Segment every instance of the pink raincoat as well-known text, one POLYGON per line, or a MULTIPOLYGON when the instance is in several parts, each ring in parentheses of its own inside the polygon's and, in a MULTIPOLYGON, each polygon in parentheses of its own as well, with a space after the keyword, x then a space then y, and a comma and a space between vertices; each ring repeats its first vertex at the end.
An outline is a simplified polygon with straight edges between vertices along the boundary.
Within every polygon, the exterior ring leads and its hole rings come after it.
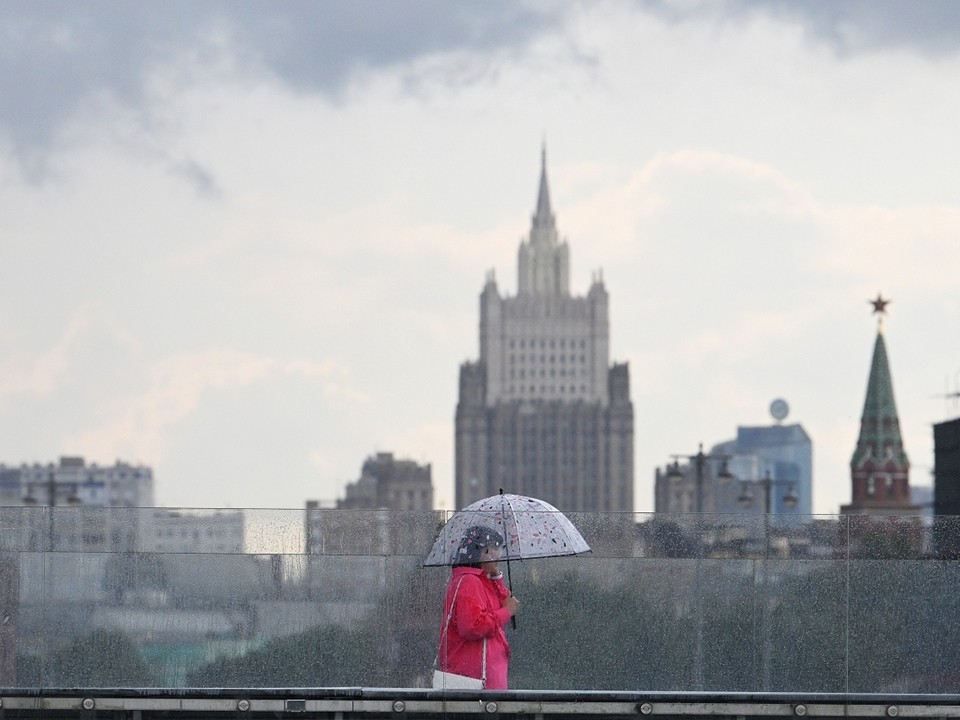
POLYGON ((453 568, 447 591, 440 637, 439 668, 444 671, 477 678, 481 677, 483 638, 487 638, 486 661, 486 689, 507 689, 507 675, 510 650, 503 628, 511 618, 509 611, 502 607, 502 601, 510 595, 502 579, 491 580, 482 569, 462 566, 453 568), (456 592, 456 604, 449 625, 444 633, 444 628, 456 592))

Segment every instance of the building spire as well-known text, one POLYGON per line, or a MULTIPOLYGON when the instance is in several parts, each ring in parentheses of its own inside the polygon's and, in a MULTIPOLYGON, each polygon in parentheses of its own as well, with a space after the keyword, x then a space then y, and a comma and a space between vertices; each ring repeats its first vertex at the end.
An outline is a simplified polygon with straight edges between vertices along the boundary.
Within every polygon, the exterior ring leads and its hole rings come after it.
POLYGON ((873 306, 873 314, 878 315, 878 325, 862 417, 860 433, 855 454, 855 460, 862 460, 866 454, 880 460, 893 457, 898 463, 906 463, 907 459, 903 446, 883 331, 882 320, 887 311, 886 307, 892 301, 883 298, 882 293, 878 293, 877 299, 867 301, 873 306))
MULTIPOLYGON (((868 514, 907 514, 918 511, 919 507, 912 504, 910 496, 909 473, 910 464, 904 448, 893 390, 892 379, 882 327, 878 324, 857 444, 851 459, 852 487, 851 504, 841 507, 841 513, 868 514)), ((890 301, 878 294, 877 299, 868 301, 873 305, 873 313, 882 317, 890 301)))
POLYGON ((522 241, 518 253, 518 295, 569 296, 569 251, 565 241, 561 242, 557 230, 555 218, 550 201, 546 165, 546 149, 544 141, 541 150, 541 170, 536 209, 532 217, 531 228, 528 239, 522 241))
POLYGON ((900 462, 906 461, 906 456, 903 446, 884 337, 879 327, 873 353, 862 417, 860 433, 857 445, 857 453, 861 458, 866 451, 878 459, 893 458, 900 462))
POLYGON ((546 147, 544 141, 542 145, 541 158, 541 172, 536 210, 533 220, 533 227, 551 229, 555 228, 555 219, 552 210, 550 200, 546 167, 546 147))

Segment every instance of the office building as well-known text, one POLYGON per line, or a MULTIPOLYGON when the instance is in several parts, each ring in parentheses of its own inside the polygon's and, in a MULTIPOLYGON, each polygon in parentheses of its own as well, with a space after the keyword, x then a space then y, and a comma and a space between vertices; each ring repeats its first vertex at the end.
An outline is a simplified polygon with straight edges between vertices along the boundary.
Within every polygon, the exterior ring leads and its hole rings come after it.
POLYGON ((139 546, 137 508, 154 506, 154 477, 150 467, 119 462, 111 466, 87 465, 82 457, 63 456, 58 463, 9 466, 0 464, 0 522, 0 547, 6 546, 66 551, 101 552, 136 551, 139 546), (33 507, 34 511, 23 512, 23 506, 33 507))
POLYGON ((153 509, 148 511, 144 510, 139 513, 141 530, 141 552, 160 553, 234 554, 244 552, 244 517, 242 512, 237 510, 218 510, 214 511, 153 509))
POLYGON ((570 251, 567 241, 560 238, 550 199, 544 151, 536 206, 529 234, 519 246, 517 295, 503 295, 491 270, 480 297, 479 359, 461 365, 455 426, 455 504, 460 508, 500 490, 539 497, 565 511, 633 511, 633 413, 627 364, 610 364, 609 294, 598 271, 585 297, 570 295, 570 251))
POLYGON ((935 519, 935 540, 937 552, 943 557, 954 559, 960 558, 960 418, 934 424, 934 490, 933 507, 935 519))
POLYGON ((112 466, 87 465, 83 457, 62 456, 57 464, 23 464, 16 466, 0 465, 0 505, 81 505, 89 507, 152 507, 154 503, 154 482, 152 468, 118 461, 112 466))
POLYGON ((702 493, 702 512, 722 514, 764 513, 766 508, 766 486, 760 481, 770 478, 770 507, 773 515, 810 515, 812 511, 812 441, 801 424, 782 424, 789 410, 785 401, 777 399, 771 405, 774 424, 757 426, 738 426, 736 438, 716 444, 708 452, 698 481, 695 460, 655 470, 655 511, 659 513, 696 513, 698 492, 702 493), (740 501, 744 488, 743 481, 750 484, 753 500, 749 507, 744 507, 740 501), (796 502, 792 505, 783 501, 791 489, 796 502), (725 463, 727 476, 720 471, 725 463))
POLYGON ((430 464, 421 465, 411 460, 395 459, 392 453, 382 452, 366 459, 362 466, 360 478, 346 486, 344 498, 337 501, 336 508, 341 509, 431 510, 433 506, 433 489, 430 464))

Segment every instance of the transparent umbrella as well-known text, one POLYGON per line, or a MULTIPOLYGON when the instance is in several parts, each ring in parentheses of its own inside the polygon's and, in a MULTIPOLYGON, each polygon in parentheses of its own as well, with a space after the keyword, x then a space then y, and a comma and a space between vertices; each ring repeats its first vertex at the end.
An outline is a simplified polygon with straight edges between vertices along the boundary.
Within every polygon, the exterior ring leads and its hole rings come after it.
POLYGON ((481 526, 496 530, 505 540, 501 558, 506 561, 565 556, 589 552, 591 548, 570 520, 552 505, 538 498, 502 493, 480 500, 453 514, 440 531, 431 551, 424 562, 425 566, 457 565, 462 538, 469 528, 481 526))
MULTIPOLYGON (((512 592, 510 561, 575 555, 592 551, 590 547, 570 520, 560 511, 545 501, 527 496, 503 493, 502 488, 500 494, 480 500, 453 514, 441 529, 430 552, 424 562, 425 566, 457 565, 463 548, 461 541, 467 532, 482 526, 496 531, 505 539, 500 558, 507 562, 507 583, 512 592)), ((516 617, 510 620, 516 628, 516 617)))

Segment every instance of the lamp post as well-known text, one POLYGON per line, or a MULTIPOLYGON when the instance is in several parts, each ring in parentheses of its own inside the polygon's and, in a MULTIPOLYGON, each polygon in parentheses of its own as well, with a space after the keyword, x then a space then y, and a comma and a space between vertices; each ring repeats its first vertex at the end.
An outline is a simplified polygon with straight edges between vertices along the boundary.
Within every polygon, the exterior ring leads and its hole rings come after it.
POLYGON ((695 513, 703 514, 703 504, 705 469, 707 461, 720 461, 722 464, 717 476, 720 480, 727 481, 734 479, 728 468, 728 462, 731 455, 719 453, 704 454, 702 441, 697 453, 693 455, 670 455, 674 462, 668 467, 667 477, 672 480, 683 478, 684 474, 679 466, 679 460, 686 460, 695 468, 695 513))
MULTIPOLYGON (((702 521, 703 516, 705 469, 708 461, 721 461, 721 467, 716 477, 723 481, 730 481, 733 477, 728 468, 728 462, 730 455, 718 453, 703 453, 702 441, 698 446, 698 452, 693 455, 670 455, 674 462, 668 467, 667 477, 671 480, 678 480, 685 476, 679 465, 680 460, 687 460, 695 469, 695 509, 698 521, 702 521)), ((705 690, 704 659, 704 636, 702 567, 703 555, 702 533, 698 543, 694 595, 696 605, 694 659, 692 671, 694 689, 700 691, 705 690)))
POLYGON ((784 485, 788 488, 782 500, 785 507, 791 509, 797 505, 799 497, 794 488, 793 481, 777 480, 771 478, 769 468, 762 479, 750 481, 746 480, 741 481, 741 493, 738 499, 738 503, 745 508, 751 507, 753 502, 752 485, 758 485, 764 489, 765 513, 768 516, 772 514, 772 504, 773 488, 778 485, 784 485))
POLYGON ((77 505, 83 503, 77 495, 77 483, 73 482, 57 483, 55 472, 51 470, 46 481, 30 481, 26 482, 27 492, 23 499, 24 505, 33 506, 37 504, 51 508, 47 511, 48 519, 48 525, 47 529, 48 537, 48 549, 52 551, 54 547, 54 530, 53 509, 57 504, 57 495, 58 487, 62 485, 68 487, 71 493, 67 500, 68 505, 77 505), (42 488, 47 502, 39 502, 34 495, 34 488, 42 488))
MULTIPOLYGON (((742 481, 738 503, 746 509, 753 505, 753 494, 750 486, 756 485, 762 487, 764 492, 765 511, 764 515, 765 561, 770 555, 770 520, 772 513, 772 499, 775 486, 786 486, 787 490, 782 499, 784 506, 790 509, 796 506, 799 499, 792 481, 776 480, 771 477, 769 469, 767 469, 762 480, 742 481)), ((767 585, 768 571, 764 563, 763 575, 764 599, 761 616, 762 668, 762 690, 770 691, 771 679, 772 644, 770 636, 771 632, 771 606, 770 599, 767 595, 767 585)))

